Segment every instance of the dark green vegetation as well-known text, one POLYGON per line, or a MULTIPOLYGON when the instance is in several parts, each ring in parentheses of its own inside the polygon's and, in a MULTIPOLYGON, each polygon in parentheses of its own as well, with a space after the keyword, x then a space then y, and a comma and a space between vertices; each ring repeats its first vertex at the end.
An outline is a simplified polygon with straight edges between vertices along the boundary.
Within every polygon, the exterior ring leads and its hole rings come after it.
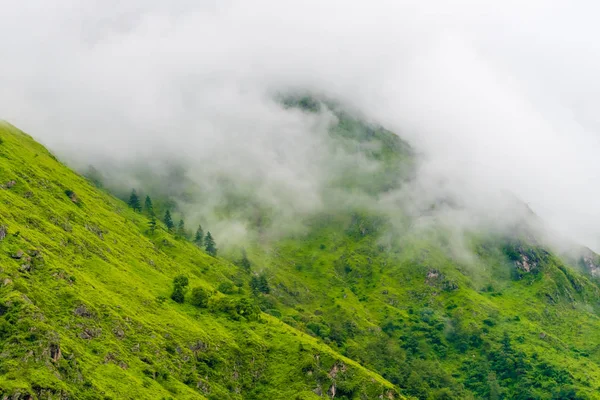
MULTIPOLYGON (((305 218, 302 231, 279 236, 250 235, 244 249, 217 249, 212 235, 198 226, 194 236, 185 231, 176 198, 151 190, 162 185, 152 180, 127 204, 97 189, 110 184, 94 176, 87 181, 65 168, 40 146, 14 128, 5 125, 0 132, 1 232, 7 233, 0 243, 0 395, 26 393, 38 398, 112 398, 315 399, 329 396, 338 399, 376 399, 406 396, 421 399, 600 399, 600 288, 592 273, 598 270, 600 262, 594 253, 570 263, 543 246, 528 229, 515 227, 509 235, 474 232, 467 234, 460 257, 446 229, 407 230, 414 218, 398 212, 392 216, 376 205, 383 196, 406 185, 411 176, 413 157, 410 148, 392 133, 363 123, 340 111, 339 122, 330 129, 331 144, 370 160, 375 167, 367 171, 349 170, 333 175, 326 187, 345 191, 367 200, 340 207, 327 207, 305 218), (147 198, 142 209, 139 198, 147 198)), ((223 217, 244 215, 255 232, 268 232, 274 216, 251 200, 243 202, 231 201, 220 210, 223 217)), ((285 105, 317 113, 325 105, 308 98, 286 100, 285 105)))

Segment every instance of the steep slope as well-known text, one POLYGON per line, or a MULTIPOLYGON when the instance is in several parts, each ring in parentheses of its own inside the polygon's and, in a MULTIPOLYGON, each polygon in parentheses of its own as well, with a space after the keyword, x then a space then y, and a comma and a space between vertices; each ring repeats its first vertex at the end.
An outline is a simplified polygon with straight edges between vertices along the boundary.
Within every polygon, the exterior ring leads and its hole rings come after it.
MULTIPOLYGON (((456 199, 435 199, 433 204, 418 204, 416 210, 405 210, 400 203, 391 212, 379 203, 396 190, 405 187, 410 191, 414 156, 409 146, 393 133, 360 120, 331 106, 338 119, 328 132, 332 146, 373 161, 368 171, 360 170, 360 163, 332 175, 324 189, 323 199, 333 199, 324 209, 304 218, 305 231, 273 237, 258 234, 246 249, 250 261, 229 276, 233 281, 250 282, 253 300, 261 309, 293 327, 317 338, 324 344, 380 374, 405 394, 421 399, 600 399, 600 287, 596 276, 600 265, 598 256, 590 252, 577 257, 562 258, 543 245, 526 218, 504 233, 476 230, 458 233, 447 226, 430 221, 429 229, 413 229, 424 215, 429 218, 440 207, 461 208, 456 199), (340 203, 337 189, 349 197, 356 197, 362 201, 340 203), (257 277, 268 283, 261 285, 257 277)), ((256 233, 270 230, 268 211, 252 200, 252 193, 231 193, 232 197, 250 199, 244 202, 230 201, 220 212, 224 221, 230 216, 247 216, 247 226, 256 233)), ((283 102, 288 107, 296 107, 309 112, 319 112, 324 105, 309 98, 296 98, 283 102)), ((194 199, 182 199, 175 194, 163 199, 163 203, 193 204, 194 199)), ((162 185, 159 178, 150 176, 146 189, 162 185)), ((241 255, 233 249, 227 256, 237 261, 241 255)))
MULTIPOLYGON (((147 216, 132 211, 122 202, 97 189, 58 162, 31 138, 6 125, 0 133, 0 161, 1 205, 0 224, 8 233, 1 242, 0 319, 0 394, 29 393, 37 397, 114 398, 341 398, 372 399, 403 395, 421 399, 600 399, 600 288, 598 280, 600 257, 589 250, 562 257, 543 244, 525 216, 507 231, 457 230, 435 221, 436 210, 460 208, 460 200, 447 198, 416 205, 393 196, 411 194, 415 157, 409 146, 394 134, 329 105, 305 98, 286 101, 284 105, 315 113, 328 106, 337 117, 323 143, 349 155, 335 172, 324 171, 323 208, 301 218, 302 229, 271 231, 278 219, 246 186, 229 182, 213 219, 244 221, 248 230, 244 260, 239 248, 223 248, 216 259, 161 227, 151 234, 147 216), (212 295, 207 304, 193 307, 190 289, 183 305, 169 299, 176 275, 188 275, 191 288, 200 286, 212 295)), ((141 192, 152 194, 158 212, 190 208, 207 190, 186 177, 185 165, 175 167, 172 173, 157 177, 140 165, 141 192)))
MULTIPOLYGON (((269 297, 262 299, 261 309, 276 310, 281 319, 290 325, 312 334, 339 351, 378 372, 409 394, 421 399, 438 398, 600 399, 600 287, 597 280, 598 256, 589 251, 578 259, 563 259, 544 246, 524 219, 505 234, 477 231, 467 232, 464 240, 456 239, 456 232, 439 223, 428 230, 411 229, 412 218, 395 209, 393 217, 405 220, 405 224, 390 221, 390 214, 375 207, 363 206, 331 209, 311 218, 306 233, 285 238, 267 246, 257 241, 250 252, 250 259, 262 273, 268 275, 273 289, 269 297)), ((404 146, 386 146, 395 141, 393 133, 380 129, 376 137, 371 126, 343 114, 331 133, 360 142, 377 141, 380 149, 391 149, 378 171, 372 174, 372 182, 391 181, 390 174, 400 169, 384 167, 408 161, 404 146)), ((373 202, 385 195, 388 187, 384 186, 373 192, 373 202)))
POLYGON ((40 145, 14 127, 3 123, 0 127, 0 335, 0 398, 21 399, 71 398, 84 399, 151 399, 166 398, 189 399, 309 399, 335 393, 335 397, 352 399, 393 398, 397 395, 393 385, 376 374, 334 351, 324 343, 257 309, 247 289, 236 287, 224 295, 213 288, 239 274, 238 268, 222 260, 211 257, 184 240, 178 239, 160 227, 153 234, 149 231, 147 217, 129 210, 124 203, 97 189, 62 164, 40 145), (210 295, 209 303, 196 307, 188 303, 178 304, 170 299, 173 279, 179 275, 187 275, 190 288, 201 287, 210 295))

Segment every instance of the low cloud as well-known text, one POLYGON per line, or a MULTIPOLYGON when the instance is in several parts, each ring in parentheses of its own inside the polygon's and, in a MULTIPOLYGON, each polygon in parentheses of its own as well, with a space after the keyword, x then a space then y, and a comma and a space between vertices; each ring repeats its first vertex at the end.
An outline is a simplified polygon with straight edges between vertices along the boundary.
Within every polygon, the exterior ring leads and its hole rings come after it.
MULTIPOLYGON (((276 93, 303 89, 338 101, 392 130, 411 143, 421 160, 412 196, 421 199, 458 198, 476 221, 482 215, 500 221, 516 212, 498 193, 507 193, 523 201, 554 230, 598 250, 600 246, 600 211, 597 180, 600 173, 600 120, 596 111, 600 102, 598 27, 593 18, 600 7, 593 2, 571 1, 492 2, 488 1, 321 1, 285 2, 269 0, 185 1, 82 2, 63 0, 50 3, 41 0, 3 5, 3 23, 0 27, 0 116, 27 131, 77 166, 108 159, 116 163, 176 156, 190 168, 186 177, 209 188, 223 183, 212 178, 220 172, 253 187, 261 201, 282 213, 290 209, 288 218, 323 206, 322 189, 329 171, 336 168, 371 168, 368 160, 351 160, 345 153, 332 153, 323 133, 334 116, 309 114, 282 109, 273 99, 276 93)), ((220 201, 216 197, 205 199, 208 204, 220 201)))

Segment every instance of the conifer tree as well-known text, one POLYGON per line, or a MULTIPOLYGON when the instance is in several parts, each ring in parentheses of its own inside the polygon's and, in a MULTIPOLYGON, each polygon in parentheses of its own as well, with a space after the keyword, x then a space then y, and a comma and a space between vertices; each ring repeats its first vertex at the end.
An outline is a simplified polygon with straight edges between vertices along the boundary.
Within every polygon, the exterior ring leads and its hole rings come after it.
POLYGON ((138 197, 135 189, 133 189, 130 196, 128 203, 129 207, 131 207, 134 211, 139 212, 142 210, 140 202, 139 197, 138 197))
POLYGON ((250 287, 252 292, 256 297, 259 293, 270 294, 270 288, 266 274, 262 272, 259 276, 255 275, 252 276, 250 282, 250 287))
POLYGON ((150 197, 147 195, 145 199, 145 202, 144 207, 147 214, 151 216, 154 215, 154 211, 152 202, 150 197))
POLYGON ((177 235, 182 238, 185 238, 186 236, 185 228, 185 224, 183 219, 180 219, 177 229, 177 235))
POLYGON ((270 289, 266 275, 267 274, 262 273, 258 278, 259 288, 260 291, 265 294, 269 294, 270 293, 270 289))
POLYGON ((247 272, 249 272, 251 269, 251 263, 247 257, 246 251, 244 250, 242 250, 242 257, 239 265, 247 272))
POLYGON ((154 233, 156 228, 157 222, 154 214, 153 212, 150 216, 150 219, 148 223, 149 229, 152 234, 154 233))
POLYGON ((197 246, 200 247, 203 245, 204 237, 203 229, 202 229, 201 225, 199 225, 195 235, 195 237, 194 241, 197 246))
POLYGON ((173 283, 173 291, 171 295, 171 299, 178 303, 183 303, 185 299, 185 292, 187 287, 189 283, 187 276, 181 275, 175 277, 173 283))
POLYGON ((214 257, 216 256, 217 252, 216 244, 210 232, 211 231, 208 231, 204 240, 205 249, 207 253, 214 257))
POLYGON ((164 218, 164 222, 168 230, 171 232, 174 227, 175 226, 173 221, 169 210, 166 210, 164 218))
POLYGON ((260 283, 258 278, 256 275, 252 275, 249 285, 253 294, 253 295, 257 296, 260 292, 260 283))

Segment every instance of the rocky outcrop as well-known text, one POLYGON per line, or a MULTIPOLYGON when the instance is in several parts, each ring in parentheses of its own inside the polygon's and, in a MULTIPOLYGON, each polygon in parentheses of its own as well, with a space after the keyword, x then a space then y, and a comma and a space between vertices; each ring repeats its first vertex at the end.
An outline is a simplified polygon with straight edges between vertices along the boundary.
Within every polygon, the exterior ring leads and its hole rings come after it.
POLYGON ((89 310, 86 306, 82 304, 82 305, 79 306, 73 311, 76 316, 87 318, 92 318, 94 317, 94 313, 89 310))
POLYGON ((18 251, 12 254, 11 257, 14 259, 19 259, 23 258, 24 254, 23 250, 18 250, 18 251))
POLYGON ((521 270, 525 272, 530 272, 538 267, 538 263, 531 259, 525 254, 521 254, 521 255, 520 259, 516 260, 515 263, 516 267, 521 270))
POLYGON ((546 260, 549 253, 545 250, 543 248, 528 246, 522 242, 518 241, 504 247, 505 252, 513 262, 520 276, 522 276, 526 274, 537 273, 545 260, 546 260))
POLYGON ((600 277, 600 256, 592 251, 587 249, 581 257, 580 262, 583 266, 586 271, 587 272, 594 277, 600 277))
POLYGON ((458 289, 458 284, 452 280, 446 278, 439 270, 435 269, 431 269, 427 271, 425 283, 430 286, 436 287, 444 291, 452 291, 458 289))

